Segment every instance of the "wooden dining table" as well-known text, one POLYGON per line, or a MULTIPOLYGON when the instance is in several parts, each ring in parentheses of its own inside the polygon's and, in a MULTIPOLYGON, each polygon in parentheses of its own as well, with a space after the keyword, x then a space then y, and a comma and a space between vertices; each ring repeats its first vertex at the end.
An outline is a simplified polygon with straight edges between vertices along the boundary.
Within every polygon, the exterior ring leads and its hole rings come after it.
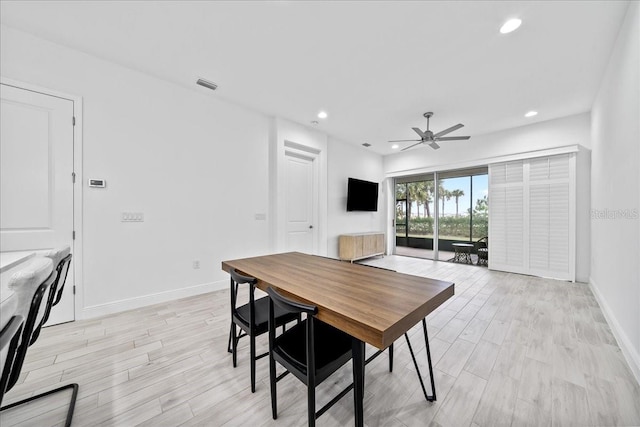
MULTIPOLYGON (((227 272, 233 269, 257 279, 257 287, 262 290, 272 287, 289 298, 318 307, 317 318, 353 336, 352 354, 354 361, 354 406, 356 427, 364 425, 363 414, 365 342, 383 351, 404 334, 411 348, 406 332, 422 320, 428 350, 425 317, 454 294, 453 283, 357 264, 353 264, 329 258, 294 252, 222 261, 222 269, 227 272)), ((430 371, 433 396, 431 400, 435 400, 435 386, 430 371)), ((426 398, 426 391, 419 373, 420 381, 426 398)), ((412 357, 417 368, 417 363, 411 349, 412 357)), ((431 369, 430 355, 427 350, 431 369)))

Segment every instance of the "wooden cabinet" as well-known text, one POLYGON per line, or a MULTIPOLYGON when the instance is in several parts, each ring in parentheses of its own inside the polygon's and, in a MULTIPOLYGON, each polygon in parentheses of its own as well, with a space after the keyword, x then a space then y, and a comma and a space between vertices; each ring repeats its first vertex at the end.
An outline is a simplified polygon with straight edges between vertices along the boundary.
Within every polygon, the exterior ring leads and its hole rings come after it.
POLYGON ((379 255, 384 255, 384 233, 357 233, 353 234, 339 235, 339 259, 344 260, 352 261, 379 255))

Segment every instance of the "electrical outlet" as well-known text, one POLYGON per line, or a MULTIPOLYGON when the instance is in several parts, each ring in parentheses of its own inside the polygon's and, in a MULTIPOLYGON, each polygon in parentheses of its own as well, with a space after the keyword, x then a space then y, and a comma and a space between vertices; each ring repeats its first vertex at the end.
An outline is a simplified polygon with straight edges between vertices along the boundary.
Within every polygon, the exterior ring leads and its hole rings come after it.
POLYGON ((200 260, 194 260, 193 263, 193 269, 200 269, 200 260))

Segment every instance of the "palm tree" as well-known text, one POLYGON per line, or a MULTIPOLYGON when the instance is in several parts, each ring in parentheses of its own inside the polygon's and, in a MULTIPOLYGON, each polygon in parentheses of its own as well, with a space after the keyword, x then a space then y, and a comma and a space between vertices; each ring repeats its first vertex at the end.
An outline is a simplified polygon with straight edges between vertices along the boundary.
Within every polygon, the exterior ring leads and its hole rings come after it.
POLYGON ((416 202, 416 206, 418 217, 419 215, 419 210, 420 204, 418 198, 417 200, 417 195, 418 191, 417 184, 416 182, 412 182, 407 184, 407 205, 411 205, 415 200, 416 202))
POLYGON ((426 192, 425 201, 425 211, 426 217, 430 218, 431 217, 430 206, 429 204, 433 201, 434 187, 434 183, 431 179, 431 181, 425 181, 425 188, 426 192))
MULTIPOLYGON (((425 217, 426 210, 428 209, 427 199, 428 197, 428 190, 425 181, 421 181, 416 183, 416 200, 417 204, 422 204, 424 207, 423 213, 423 217, 425 217)), ((418 212, 418 217, 420 216, 418 212)))
POLYGON ((482 199, 476 199, 476 206, 474 209, 474 214, 478 215, 482 214, 486 215, 488 210, 488 199, 487 195, 484 195, 482 199))
POLYGON ((420 218, 420 213, 419 209, 421 205, 425 205, 425 211, 427 208, 427 204, 426 200, 428 197, 428 193, 425 181, 421 181, 417 182, 407 183, 408 189, 408 203, 416 202, 417 213, 416 217, 420 218))
POLYGON ((459 199, 460 197, 464 196, 464 191, 459 189, 455 189, 457 190, 452 190, 450 193, 451 197, 453 197, 455 198, 456 206, 456 217, 460 216, 459 215, 458 205, 459 199))
POLYGON ((447 201, 451 199, 451 191, 443 189, 440 192, 440 197, 442 201, 442 209, 440 215, 442 217, 444 217, 444 213, 445 197, 447 201))

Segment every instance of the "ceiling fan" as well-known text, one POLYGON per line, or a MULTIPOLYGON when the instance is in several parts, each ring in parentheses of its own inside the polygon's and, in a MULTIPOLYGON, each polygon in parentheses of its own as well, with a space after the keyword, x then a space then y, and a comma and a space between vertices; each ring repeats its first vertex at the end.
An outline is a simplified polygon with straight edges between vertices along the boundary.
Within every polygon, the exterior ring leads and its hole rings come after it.
POLYGON ((392 140, 387 142, 402 142, 417 141, 417 143, 404 148, 400 151, 404 151, 420 144, 426 144, 430 146, 434 149, 437 149, 441 147, 436 143, 439 141, 464 140, 470 139, 470 136, 444 137, 446 135, 465 126, 462 124, 458 124, 435 134, 429 130, 429 119, 433 116, 433 112, 427 112, 422 115, 427 119, 427 128, 424 132, 418 128, 414 127, 412 129, 419 135, 421 139, 415 140, 392 140))

